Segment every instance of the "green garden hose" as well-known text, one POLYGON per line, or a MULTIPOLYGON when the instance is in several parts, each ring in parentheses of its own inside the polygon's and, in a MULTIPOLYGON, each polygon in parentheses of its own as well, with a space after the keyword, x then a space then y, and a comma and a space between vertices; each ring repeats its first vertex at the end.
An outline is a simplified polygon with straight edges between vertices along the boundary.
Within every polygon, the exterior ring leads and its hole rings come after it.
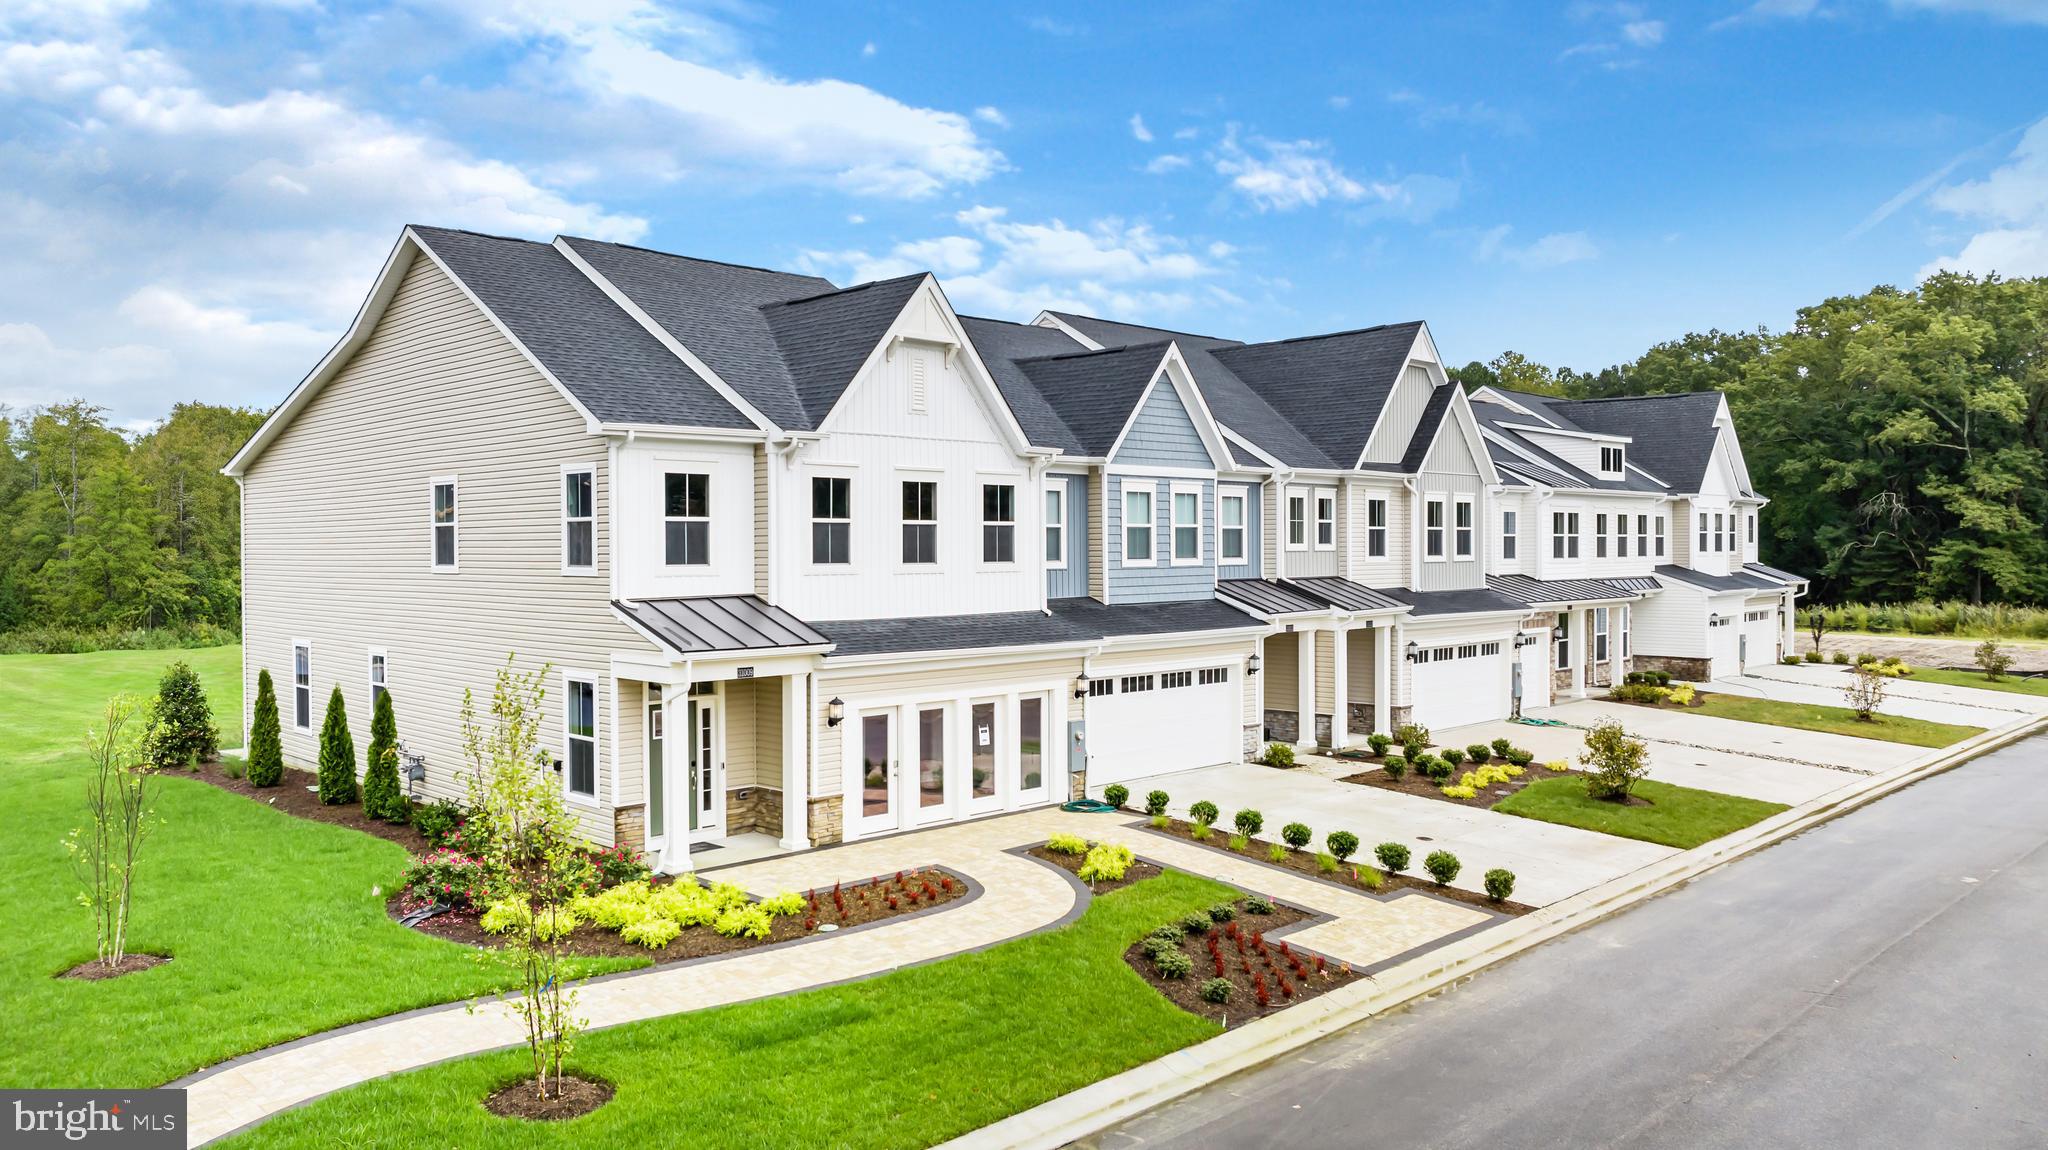
POLYGON ((1062 804, 1061 809, 1064 811, 1080 813, 1115 813, 1119 808, 1096 799, 1082 798, 1062 804))

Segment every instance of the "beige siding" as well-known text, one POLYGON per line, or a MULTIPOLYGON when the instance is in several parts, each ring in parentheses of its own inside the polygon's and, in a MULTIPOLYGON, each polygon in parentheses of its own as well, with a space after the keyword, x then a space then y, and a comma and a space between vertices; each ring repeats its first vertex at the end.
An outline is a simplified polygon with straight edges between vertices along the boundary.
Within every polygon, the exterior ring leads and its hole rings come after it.
POLYGON ((620 680, 618 686, 619 720, 617 728, 616 771, 617 789, 616 804, 623 807, 645 802, 645 773, 646 697, 645 684, 636 680, 620 680))
POLYGON ((1336 635, 1333 631, 1323 630, 1315 633, 1316 649, 1315 660, 1316 664, 1315 707, 1318 714, 1334 714, 1335 656, 1336 635))
POLYGON ((1093 536, 1088 562, 1089 595, 1099 602, 1107 602, 1107 586, 1108 526, 1107 501, 1108 481, 1106 472, 1096 468, 1090 475, 1086 486, 1091 507, 1087 529, 1093 536))
POLYGON ((1299 674, 1298 665, 1300 632, 1279 632, 1265 638, 1262 666, 1263 688, 1267 709, 1291 712, 1298 710, 1298 694, 1299 674))
POLYGON ((1369 628, 1356 628, 1347 634, 1347 701, 1357 703, 1373 703, 1375 678, 1374 649, 1383 632, 1369 628))
POLYGON ((610 503, 605 444, 587 434, 581 417, 430 261, 416 260, 371 338, 253 464, 245 478, 244 621, 250 700, 257 671, 270 669, 286 709, 285 755, 294 766, 315 765, 318 729, 329 690, 340 684, 359 751, 368 739, 367 650, 385 649, 401 738, 428 758, 427 796, 460 796, 463 759, 458 714, 465 688, 475 692, 486 714, 496 670, 513 651, 524 670, 549 664, 544 739, 552 754, 563 755, 562 669, 586 672, 598 681, 598 803, 573 806, 586 836, 602 844, 612 841, 611 803, 621 784, 613 749, 617 711, 608 679, 611 653, 648 647, 608 610, 608 517, 595 516, 599 570, 589 577, 560 573, 561 464, 594 464, 596 507, 610 503), (429 570, 430 478, 457 477, 459 571, 429 570), (312 642, 313 734, 290 729, 292 642, 312 642))

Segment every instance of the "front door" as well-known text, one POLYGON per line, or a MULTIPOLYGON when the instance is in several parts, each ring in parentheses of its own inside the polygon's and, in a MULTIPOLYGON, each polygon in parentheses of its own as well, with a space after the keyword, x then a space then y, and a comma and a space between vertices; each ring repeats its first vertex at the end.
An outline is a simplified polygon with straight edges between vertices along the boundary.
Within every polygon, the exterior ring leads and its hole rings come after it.
POLYGON ((871 834, 896 829, 899 819, 896 793, 898 780, 896 734, 893 710, 879 710, 859 715, 856 733, 856 751, 860 756, 861 783, 859 795, 860 807, 858 814, 860 833, 871 834))
POLYGON ((689 697, 689 829, 693 835, 718 836, 723 834, 725 820, 722 709, 719 698, 714 694, 708 693, 689 697))
POLYGON ((1016 803, 1023 804, 1048 801, 1049 795, 1049 780, 1052 769, 1051 752, 1057 748, 1049 745, 1049 712, 1048 697, 1040 695, 1028 695, 1018 698, 1016 777, 1014 793, 1016 803))

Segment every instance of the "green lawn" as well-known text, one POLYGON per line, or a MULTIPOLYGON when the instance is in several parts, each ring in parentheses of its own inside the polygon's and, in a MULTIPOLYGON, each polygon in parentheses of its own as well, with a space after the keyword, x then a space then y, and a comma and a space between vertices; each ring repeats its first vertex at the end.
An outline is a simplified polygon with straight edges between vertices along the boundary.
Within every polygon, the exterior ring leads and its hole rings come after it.
POLYGON ((908 1148, 929 1146, 1212 1036, 1218 1027, 1171 1005, 1122 962, 1124 948, 1157 926, 1236 894, 1208 880, 1172 871, 1098 898, 1075 924, 989 949, 851 984, 588 1033, 578 1043, 572 1066, 616 1085, 614 1101, 583 1119, 545 1124, 495 1118, 479 1100, 522 1073, 524 1050, 484 1055, 364 1084, 280 1116, 223 1145, 236 1148, 368 1146, 555 1147, 618 1146, 908 1148))
POLYGON ((1788 809, 1786 805, 1646 780, 1638 783, 1634 792, 1654 805, 1628 806, 1588 798, 1581 776, 1543 778, 1491 807, 1496 811, 1684 849, 1696 846, 1788 809))
POLYGON ((1988 680, 1980 671, 1960 671, 1929 667, 1915 666, 1908 682, 1929 682, 2013 693, 2048 697, 2048 678, 2022 678, 2009 676, 1997 681, 1988 680))
POLYGON ((54 656, 0 656, 0 777, 8 786, 0 811, 0 915, 11 927, 0 935, 0 1009, 8 1020, 10 1041, 0 1046, 0 1084, 18 1088, 156 1085, 237 1054, 334 1026, 475 994, 497 980, 462 947, 407 930, 388 920, 375 885, 388 893, 407 856, 397 845, 343 828, 297 820, 192 779, 165 778, 155 808, 163 823, 144 846, 130 934, 130 949, 169 952, 175 961, 150 971, 105 982, 58 981, 50 976, 92 956, 93 938, 61 840, 83 817, 81 736, 108 695, 124 690, 147 695, 165 665, 182 657, 202 673, 226 746, 240 745, 239 648, 190 651, 136 651, 54 656))
POLYGON ((1875 715, 1871 721, 1858 720, 1854 711, 1845 707, 1790 702, 1719 693, 1700 692, 1698 705, 1684 709, 1689 713, 1934 748, 1943 747, 1984 732, 1981 727, 1943 723, 1894 715, 1875 715))

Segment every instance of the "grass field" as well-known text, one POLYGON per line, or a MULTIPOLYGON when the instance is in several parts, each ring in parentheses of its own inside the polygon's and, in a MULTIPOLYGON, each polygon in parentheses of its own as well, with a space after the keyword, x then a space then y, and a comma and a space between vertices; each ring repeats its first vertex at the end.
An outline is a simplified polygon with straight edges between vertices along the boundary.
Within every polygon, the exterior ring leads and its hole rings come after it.
POLYGON ((0 937, 0 1001, 11 1040, 0 1046, 0 1085, 15 1087, 145 1086, 161 1083, 237 1054, 334 1026, 475 994, 499 981, 468 949, 401 928, 387 919, 377 887, 388 893, 407 856, 401 847, 354 831, 292 818, 195 780, 165 776, 154 808, 162 823, 145 844, 137 881, 130 948, 173 955, 172 963, 102 983, 53 979, 52 975, 93 956, 93 934, 61 841, 83 818, 81 737, 107 697, 122 690, 148 695, 165 665, 182 657, 202 673, 226 747, 241 744, 238 647, 194 650, 0 656, 0 775, 8 785, 8 801, 0 806, 0 915, 11 925, 0 937))
POLYGON ((1967 687, 2011 693, 2048 697, 2048 678, 2020 678, 2011 676, 1995 681, 1987 679, 1981 672, 1952 670, 1915 666, 1908 682, 1926 682, 1967 687))
POLYGON ((1636 785, 1635 794, 1650 801, 1650 806, 1624 806, 1587 797, 1584 778, 1567 776, 1539 780, 1491 807, 1494 811, 1685 849, 1705 843, 1787 809, 1787 805, 1645 780, 1636 785))
POLYGON ((1714 692, 1700 692, 1698 704, 1684 709, 1689 713, 1934 748, 1943 747, 1984 732, 1981 727, 1943 723, 1895 715, 1878 714, 1868 721, 1858 719, 1854 711, 1844 707, 1757 698, 1714 692))

